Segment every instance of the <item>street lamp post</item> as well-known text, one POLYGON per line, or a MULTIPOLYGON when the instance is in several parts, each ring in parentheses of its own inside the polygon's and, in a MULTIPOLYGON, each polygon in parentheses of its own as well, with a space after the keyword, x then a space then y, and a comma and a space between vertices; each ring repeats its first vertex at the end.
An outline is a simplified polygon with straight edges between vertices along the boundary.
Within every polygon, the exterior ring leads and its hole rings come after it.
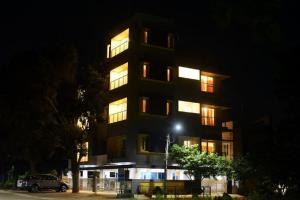
MULTIPOLYGON (((166 200, 167 196, 167 177, 168 163, 169 153, 170 137, 170 132, 168 132, 166 136, 166 140, 165 153, 165 160, 164 177, 164 197, 166 200)), ((174 128, 173 127, 174 131, 175 132, 179 132, 182 128, 180 124, 176 124, 174 128)))

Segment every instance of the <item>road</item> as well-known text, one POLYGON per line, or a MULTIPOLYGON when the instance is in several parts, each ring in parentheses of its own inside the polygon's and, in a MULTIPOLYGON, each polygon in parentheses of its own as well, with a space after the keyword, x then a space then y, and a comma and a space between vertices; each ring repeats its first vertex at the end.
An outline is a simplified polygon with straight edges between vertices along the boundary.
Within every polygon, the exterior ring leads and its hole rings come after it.
POLYGON ((4 190, 0 190, 0 200, 80 200, 95 200, 110 199, 114 198, 115 195, 109 194, 98 194, 88 193, 72 194, 71 192, 61 193, 54 192, 50 191, 41 192, 37 193, 30 193, 26 191, 20 191, 4 190))

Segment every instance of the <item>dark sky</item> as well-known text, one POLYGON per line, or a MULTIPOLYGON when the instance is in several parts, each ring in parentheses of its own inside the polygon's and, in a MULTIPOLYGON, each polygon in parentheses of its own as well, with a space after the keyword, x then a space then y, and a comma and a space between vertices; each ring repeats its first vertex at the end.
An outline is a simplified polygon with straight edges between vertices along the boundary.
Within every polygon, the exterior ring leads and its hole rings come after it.
POLYGON ((222 0, 202 1, 189 0, 185 1, 155 0, 120 0, 104 1, 100 0, 62 1, 21 1, 11 0, 6 2, 0 1, 0 20, 1 24, 0 43, 0 64, 7 63, 13 54, 32 49, 36 49, 54 44, 69 43, 78 46, 81 63, 92 63, 104 58, 105 51, 104 38, 106 33, 113 27, 137 12, 141 12, 156 15, 164 16, 174 20, 177 28, 178 36, 177 46, 180 52, 184 52, 188 55, 197 59, 205 65, 216 66, 233 77, 230 83, 232 89, 238 93, 232 93, 232 98, 236 99, 237 107, 241 107, 241 101, 250 110, 254 109, 266 111, 273 95, 273 74, 277 74, 278 62, 279 31, 278 0, 246 0, 239 3, 226 3, 222 0))

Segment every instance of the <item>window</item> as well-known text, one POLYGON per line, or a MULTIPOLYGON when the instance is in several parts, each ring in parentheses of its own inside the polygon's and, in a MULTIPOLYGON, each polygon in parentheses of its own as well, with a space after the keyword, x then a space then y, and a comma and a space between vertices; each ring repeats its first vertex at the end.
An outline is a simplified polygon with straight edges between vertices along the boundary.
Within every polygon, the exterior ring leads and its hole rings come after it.
POLYGON ((172 102, 168 100, 167 99, 166 106, 166 115, 170 115, 172 111, 171 112, 171 108, 172 102))
POLYGON ((145 29, 143 33, 143 42, 146 44, 148 44, 148 29, 145 29))
POLYGON ((149 136, 144 134, 140 134, 139 136, 138 134, 138 152, 149 152, 149 136))
POLYGON ((168 33, 168 46, 166 47, 170 48, 174 48, 174 34, 170 33, 168 33))
POLYGON ((140 104, 141 108, 140 106, 140 111, 144 113, 148 112, 148 110, 149 104, 148 106, 149 102, 149 99, 146 97, 141 97, 140 102, 141 100, 140 104))
MULTIPOLYGON (((83 155, 80 161, 81 162, 87 162, 88 160, 88 146, 89 146, 88 142, 86 142, 82 144, 82 148, 84 152, 83 151, 83 155)), ((77 155, 77 159, 78 159, 80 154, 79 153, 78 151, 77 155)))
POLYGON ((125 63, 118 67, 117 67, 110 71, 110 90, 112 90, 128 83, 128 63, 125 63))
POLYGON ((214 153, 215 151, 215 142, 209 141, 202 141, 201 144, 201 151, 203 152, 214 153))
POLYGON ((170 66, 169 68, 168 66, 167 71, 166 77, 167 76, 166 78, 168 82, 170 82, 172 77, 172 70, 170 66))
POLYGON ((149 78, 149 64, 148 63, 144 63, 142 67, 142 78, 149 78))
POLYGON ((196 69, 188 68, 179 66, 178 71, 178 76, 182 78, 192 79, 196 80, 200 80, 200 70, 196 69))
POLYGON ((178 104, 178 111, 182 112, 195 113, 199 114, 200 112, 200 103, 189 102, 185 101, 180 101, 179 99, 178 104))
POLYGON ((202 125, 214 126, 215 124, 215 110, 213 108, 203 107, 202 106, 201 113, 202 125))
POLYGON ((233 142, 231 141, 222 141, 222 156, 223 156, 228 159, 233 159, 233 142))
POLYGON ((222 154, 225 158, 229 159, 233 159, 233 132, 222 132, 222 154))
POLYGON ((189 140, 184 140, 183 145, 189 147, 191 146, 191 141, 189 140))
POLYGON ((122 32, 111 39, 111 43, 110 45, 111 49, 110 53, 110 57, 113 57, 126 50, 127 48, 128 50, 129 42, 129 30, 128 28, 122 32))
POLYGON ((110 49, 111 47, 109 43, 107 46, 107 58, 111 57, 110 56, 110 49))
POLYGON ((125 156, 126 152, 126 137, 123 135, 119 136, 109 137, 107 140, 107 155, 109 159, 114 158, 121 158, 125 156))
POLYGON ((226 122, 222 122, 222 126, 223 128, 227 128, 229 130, 233 130, 233 121, 228 121, 226 122))
POLYGON ((231 132, 222 132, 222 140, 233 140, 233 133, 231 132))
POLYGON ((127 98, 123 98, 123 99, 118 100, 109 104, 109 123, 112 123, 124 120, 128 119, 127 118, 127 98))
POLYGON ((206 92, 213 93, 214 91, 214 82, 213 77, 212 77, 201 75, 201 91, 206 92))

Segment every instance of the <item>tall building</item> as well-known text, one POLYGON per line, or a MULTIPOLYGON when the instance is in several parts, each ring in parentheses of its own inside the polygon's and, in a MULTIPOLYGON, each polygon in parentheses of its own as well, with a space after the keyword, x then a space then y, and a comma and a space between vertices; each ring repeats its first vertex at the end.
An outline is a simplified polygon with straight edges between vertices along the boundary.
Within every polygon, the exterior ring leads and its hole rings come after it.
MULTIPOLYGON (((233 122, 228 118, 229 106, 224 103, 224 99, 221 89, 222 81, 230 77, 213 71, 209 71, 209 66, 204 68, 199 65, 199 61, 189 61, 182 64, 176 53, 175 25, 170 21, 163 18, 139 14, 118 27, 107 36, 107 52, 105 66, 108 70, 109 83, 108 90, 109 90, 106 123, 102 125, 101 134, 105 141, 105 148, 101 155, 91 156, 80 166, 84 173, 93 169, 100 170, 100 178, 112 178, 121 177, 134 180, 159 180, 164 178, 164 156, 167 134, 171 134, 171 141, 183 145, 188 145, 198 144, 201 151, 216 152, 232 160, 234 152, 233 122), (175 125, 183 127, 179 132, 174 129, 175 125)), ((169 161, 167 180, 187 180, 183 170, 178 168, 177 164, 169 161)))

